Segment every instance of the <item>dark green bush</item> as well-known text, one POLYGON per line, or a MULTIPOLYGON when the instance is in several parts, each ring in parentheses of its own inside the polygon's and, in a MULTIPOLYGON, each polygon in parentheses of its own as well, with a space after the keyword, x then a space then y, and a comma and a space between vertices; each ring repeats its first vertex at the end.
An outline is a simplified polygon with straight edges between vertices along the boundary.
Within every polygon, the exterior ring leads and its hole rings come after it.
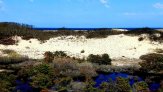
POLYGON ((33 86, 31 87, 37 88, 41 88, 42 89, 47 88, 52 86, 52 80, 48 75, 41 73, 40 73, 36 74, 36 75, 31 77, 31 82, 29 83, 33 86))
POLYGON ((50 65, 46 64, 40 64, 36 66, 35 66, 30 69, 29 70, 28 72, 30 76, 33 76, 39 73, 41 73, 47 75, 51 77, 54 77, 54 74, 53 69, 50 65))
POLYGON ((5 73, 0 73, 0 92, 12 92, 15 86, 15 82, 16 76, 12 75, 14 74, 7 73, 3 72, 5 73))
POLYGON ((66 57, 68 55, 63 51, 56 51, 55 53, 54 51, 54 56, 59 57, 66 57))
POLYGON ((86 51, 82 50, 81 53, 84 53, 86 51))
POLYGON ((32 66, 25 67, 19 70, 17 74, 19 79, 22 79, 22 81, 26 81, 26 79, 30 79, 29 84, 30 82, 30 85, 34 88, 41 89, 45 89, 50 87, 53 86, 53 81, 55 77, 55 75, 53 69, 50 65, 43 63, 44 64, 39 64, 32 66))
POLYGON ((86 38, 105 38, 110 35, 116 35, 124 33, 125 32, 110 30, 112 29, 107 29, 103 28, 105 29, 102 28, 100 29, 93 30, 91 31, 87 31, 87 32, 86 36, 85 34, 86 38))
POLYGON ((17 35, 17 36, 21 36, 22 38, 27 40, 31 38, 36 38, 40 40, 48 40, 50 38, 55 36, 55 33, 53 32, 48 32, 35 30, 31 29, 34 28, 30 25, 22 24, 11 22, 0 22, 0 44, 10 45, 11 43, 11 46, 14 42, 14 40, 8 38, 12 38, 10 37, 17 35))
POLYGON ((100 65, 111 65, 111 60, 108 54, 96 55, 90 54, 87 59, 87 61, 94 63, 96 63, 100 65))
POLYGON ((130 35, 136 35, 147 34, 151 35, 155 33, 157 33, 159 32, 155 30, 150 28, 138 28, 128 31, 126 31, 125 34, 130 35))
MULTIPOLYGON (((138 28, 128 31, 127 31, 123 34, 134 36, 138 36, 142 34, 148 34, 148 38, 152 41, 163 42, 163 32, 161 32, 157 30, 149 28, 145 27, 147 28, 138 28), (157 37, 156 34, 160 34, 160 37, 157 37)), ((138 40, 141 41, 144 39, 140 37, 138 40)))
POLYGON ((142 70, 151 71, 162 71, 163 69, 163 55, 161 54, 157 54, 153 53, 151 54, 143 55, 139 58, 143 60, 144 61, 140 62, 141 68, 142 70))
POLYGON ((118 77, 116 80, 116 86, 118 91, 116 92, 131 92, 131 86, 130 88, 129 80, 121 77, 118 77))
POLYGON ((140 82, 138 82, 134 83, 133 88, 135 91, 136 92, 140 92, 142 91, 145 92, 143 91, 148 92, 149 88, 148 89, 148 84, 146 82, 142 81, 140 82))

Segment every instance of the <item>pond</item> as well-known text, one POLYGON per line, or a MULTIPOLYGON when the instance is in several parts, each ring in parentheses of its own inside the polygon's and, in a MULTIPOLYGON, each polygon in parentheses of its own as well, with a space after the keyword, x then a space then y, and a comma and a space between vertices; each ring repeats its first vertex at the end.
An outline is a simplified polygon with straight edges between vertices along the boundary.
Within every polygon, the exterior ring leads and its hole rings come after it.
MULTIPOLYGON (((114 73, 106 74, 100 73, 95 79, 96 85, 95 83, 95 87, 99 87, 102 82, 109 82, 111 79, 111 81, 115 81, 117 77, 128 78, 129 78, 129 83, 131 87, 135 82, 138 82, 143 81, 143 78, 136 76, 131 75, 126 73, 114 73)), ((160 84, 158 83, 152 82, 154 83, 148 84, 151 91, 153 91, 157 90, 160 86, 160 84)))
MULTIPOLYGON (((109 80, 115 81, 117 77, 128 78, 129 78, 129 82, 131 86, 136 82, 144 81, 143 80, 143 78, 136 76, 131 75, 126 73, 112 73, 106 74, 100 73, 95 79, 96 85, 95 83, 95 87, 96 87, 98 88, 102 82, 109 82, 109 80)), ((22 80, 16 80, 16 83, 17 85, 14 91, 14 92, 18 92, 16 91, 20 90, 20 92, 39 92, 39 89, 34 89, 29 85, 29 81, 25 82, 20 81, 22 80)), ((153 91, 157 90, 160 86, 160 84, 158 83, 152 83, 148 85, 150 86, 149 87, 151 91, 153 91)))
POLYGON ((21 80, 16 80, 16 85, 17 85, 13 92, 20 92, 18 91, 23 92, 40 92, 40 89, 35 89, 30 86, 29 81, 24 82, 21 80))

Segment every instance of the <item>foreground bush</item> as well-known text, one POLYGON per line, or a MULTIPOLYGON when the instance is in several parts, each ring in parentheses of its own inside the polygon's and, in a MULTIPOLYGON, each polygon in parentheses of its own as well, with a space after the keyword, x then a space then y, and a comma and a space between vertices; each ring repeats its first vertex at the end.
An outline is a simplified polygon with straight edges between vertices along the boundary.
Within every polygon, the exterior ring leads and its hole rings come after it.
POLYGON ((44 62, 49 63, 51 63, 54 59, 54 54, 52 52, 48 51, 49 52, 45 52, 44 55, 44 62))
POLYGON ((100 65, 111 65, 111 60, 108 54, 96 55, 90 54, 87 59, 87 61, 91 62, 92 63, 96 63, 100 65))
POLYGON ((75 60, 71 58, 65 57, 61 57, 63 58, 55 58, 53 63, 54 65, 54 69, 57 75, 69 76, 73 77, 74 76, 79 76, 80 74, 78 65, 77 60, 75 60))
POLYGON ((140 61, 141 69, 148 71, 154 71, 158 72, 163 70, 163 55, 161 54, 156 54, 155 53, 151 54, 143 55, 139 58, 143 60, 141 63, 140 61))
POLYGON ((70 83, 73 81, 71 77, 62 77, 54 79, 53 83, 54 81, 54 85, 55 89, 59 91, 60 92, 67 92, 68 90, 69 88, 70 90, 70 83))
POLYGON ((16 77, 14 75, 6 73, 0 73, 0 92, 10 92, 14 89, 15 85, 15 83, 14 85, 15 81, 16 77))
POLYGON ((133 85, 133 90, 136 92, 149 92, 148 84, 146 82, 140 81, 142 82, 138 82, 133 85))
POLYGON ((91 63, 81 63, 79 66, 80 72, 82 76, 85 76, 85 81, 87 82, 91 80, 93 76, 94 77, 97 76, 96 70, 95 69, 91 63))
POLYGON ((42 73, 40 73, 36 74, 36 75, 31 77, 31 79, 32 79, 30 83, 32 86, 32 87, 37 88, 39 88, 44 89, 49 87, 52 86, 52 80, 49 76, 42 73))
POLYGON ((129 80, 124 78, 119 77, 119 78, 116 79, 116 84, 118 92, 131 92, 131 88, 129 82, 129 80))
POLYGON ((26 67, 22 69, 18 72, 18 78, 21 79, 21 80, 27 82, 30 78, 29 84, 34 88, 41 89, 45 89, 51 87, 53 85, 53 81, 55 77, 54 71, 52 67, 50 65, 43 63, 44 64, 40 64, 33 66, 26 67))

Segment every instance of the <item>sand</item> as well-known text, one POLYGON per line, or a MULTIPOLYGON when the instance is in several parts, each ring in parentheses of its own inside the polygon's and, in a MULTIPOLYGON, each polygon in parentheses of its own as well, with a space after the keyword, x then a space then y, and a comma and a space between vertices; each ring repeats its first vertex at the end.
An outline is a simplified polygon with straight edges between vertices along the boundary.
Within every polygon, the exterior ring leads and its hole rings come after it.
POLYGON ((11 49, 16 51, 20 54, 22 55, 26 55, 30 58, 37 59, 42 59, 43 57, 44 52, 49 51, 53 52, 58 51, 65 51, 69 56, 79 58, 85 58, 90 54, 101 54, 105 53, 109 54, 112 59, 124 57, 129 58, 135 58, 137 59, 142 55, 149 53, 151 53, 157 48, 163 49, 163 45, 156 42, 153 43, 148 40, 148 39, 142 41, 138 41, 139 36, 127 36, 123 34, 119 34, 121 35, 115 35, 109 36, 106 38, 99 38, 87 39, 83 36, 78 37, 72 36, 64 36, 60 37, 52 38, 43 43, 37 40, 38 39, 22 40, 20 37, 14 38, 19 41, 16 45, 10 45, 8 46, 0 45, 0 49, 11 49), (81 53, 82 50, 84 50, 84 53, 81 53))

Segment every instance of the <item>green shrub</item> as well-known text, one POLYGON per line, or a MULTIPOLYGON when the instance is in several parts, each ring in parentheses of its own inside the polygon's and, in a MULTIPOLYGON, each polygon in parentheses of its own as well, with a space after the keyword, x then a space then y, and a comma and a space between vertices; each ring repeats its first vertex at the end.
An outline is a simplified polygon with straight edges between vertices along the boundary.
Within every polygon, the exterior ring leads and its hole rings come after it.
POLYGON ((143 91, 147 92, 149 90, 148 85, 146 82, 142 81, 140 82, 138 82, 134 83, 133 88, 135 91, 136 92, 142 91, 145 92, 143 91))
POLYGON ((15 82, 16 76, 13 75, 8 73, 0 73, 0 92, 12 92, 15 86, 15 82))
POLYGON ((23 80, 21 81, 27 81, 22 79, 30 79, 30 81, 29 81, 32 87, 40 89, 45 89, 51 87, 53 85, 53 81, 55 77, 54 71, 52 67, 50 65, 43 63, 44 64, 39 64, 32 66, 25 67, 19 70, 17 74, 19 76, 17 77, 23 80))
POLYGON ((111 60, 108 54, 96 55, 90 54, 87 59, 87 61, 94 63, 96 63, 100 65, 111 65, 111 60))
POLYGON ((72 81, 72 78, 70 77, 59 77, 61 78, 57 78, 53 81, 56 89, 59 91, 64 90, 62 89, 66 90, 71 87, 69 86, 72 81))
POLYGON ((142 70, 151 71, 157 71, 155 72, 163 70, 163 66, 162 68, 163 64, 163 55, 161 54, 157 54, 153 53, 151 54, 143 55, 139 58, 143 60, 144 61, 140 62, 141 68, 142 70))
POLYGON ((82 50, 81 53, 84 53, 86 51, 82 50))
POLYGON ((105 38, 110 35, 116 35, 124 33, 125 32, 115 31, 110 29, 104 28, 100 28, 102 29, 97 29, 89 31, 88 30, 86 36, 85 34, 86 38, 105 38))
POLYGON ((24 39, 29 40, 31 38, 36 38, 43 41, 55 36, 55 33, 53 32, 48 32, 35 30, 31 29, 34 28, 30 25, 24 24, 22 24, 11 22, 1 22, 0 25, 0 36, 1 34, 0 39, 0 44, 11 45, 16 41, 13 40, 8 38, 12 38, 11 37, 16 35, 19 36, 20 36, 24 39), (7 40, 8 39, 10 40, 7 40))
POLYGON ((37 65, 33 67, 31 67, 31 70, 30 68, 28 72, 30 76, 33 76, 39 73, 41 73, 47 75, 51 77, 54 77, 54 74, 53 69, 50 65, 46 64, 41 64, 37 65))
POLYGON ((52 80, 48 75, 41 73, 40 73, 36 74, 36 75, 31 77, 31 82, 29 83, 33 86, 31 87, 37 88, 41 88, 42 89, 47 88, 51 86, 52 86, 52 80))
POLYGON ((68 55, 63 51, 55 51, 54 54, 54 56, 59 57, 66 57, 68 55))
POLYGON ((129 82, 129 80, 121 77, 118 77, 116 80, 116 84, 118 92, 131 92, 131 88, 129 82))
POLYGON ((136 35, 147 34, 151 35, 155 33, 158 33, 158 31, 150 28, 145 27, 147 28, 138 28, 128 31, 125 32, 125 34, 130 35, 136 35))
MULTIPOLYGON (((147 28, 139 28, 128 31, 127 31, 123 34, 133 36, 138 36, 142 34, 148 34, 149 36, 148 37, 150 40, 151 41, 163 42, 163 32, 161 32, 157 30, 149 28, 145 27, 147 28), (156 34, 160 34, 159 38, 157 35, 156 37, 156 34)), ((141 41, 144 39, 140 37, 138 40, 141 41)))
POLYGON ((94 87, 95 83, 95 82, 91 80, 92 81, 88 81, 86 87, 84 88, 84 92, 100 92, 100 90, 99 89, 94 87))

